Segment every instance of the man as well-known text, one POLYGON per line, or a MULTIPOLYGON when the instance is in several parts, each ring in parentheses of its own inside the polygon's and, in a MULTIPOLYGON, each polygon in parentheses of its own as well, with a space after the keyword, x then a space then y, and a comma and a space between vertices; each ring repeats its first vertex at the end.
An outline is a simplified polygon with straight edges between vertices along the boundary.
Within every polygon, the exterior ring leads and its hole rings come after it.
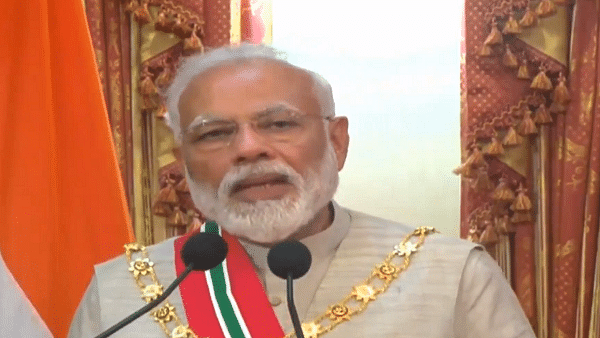
MULTIPOLYGON (((416 231, 406 226, 342 208, 332 200, 338 181, 338 172, 344 165, 349 142, 347 117, 336 117, 330 85, 318 75, 285 62, 271 48, 244 44, 237 47, 226 47, 186 60, 168 92, 169 122, 176 136, 180 139, 189 187, 195 204, 202 213, 221 227, 230 245, 230 252, 220 274, 199 272, 170 296, 168 306, 154 315, 141 318, 116 335, 124 337, 243 337, 280 337, 293 331, 285 302, 285 282, 269 272, 266 258, 270 246, 287 239, 298 239, 308 246, 314 258, 309 273, 295 282, 295 302, 307 336, 354 337, 535 337, 516 298, 494 261, 480 248, 471 243, 435 234, 427 228, 416 231), (217 294, 221 293, 231 302, 223 303, 217 294)), ((74 320, 70 337, 87 337, 96 335, 140 307, 152 296, 152 283, 170 284, 182 267, 178 254, 182 239, 171 239, 142 251, 128 249, 127 255, 100 265, 74 320), (136 268, 134 254, 140 257, 136 268)), ((214 223, 207 223, 205 231, 220 232, 214 223)))

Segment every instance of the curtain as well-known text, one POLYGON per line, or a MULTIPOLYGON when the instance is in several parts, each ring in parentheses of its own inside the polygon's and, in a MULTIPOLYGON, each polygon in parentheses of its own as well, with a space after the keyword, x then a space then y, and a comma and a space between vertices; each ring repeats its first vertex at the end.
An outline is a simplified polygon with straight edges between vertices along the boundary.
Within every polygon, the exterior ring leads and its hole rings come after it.
POLYGON ((203 217, 195 208, 189 194, 177 148, 170 131, 163 121, 166 111, 160 95, 169 85, 183 56, 202 52, 206 49, 247 41, 254 43, 271 43, 271 0, 86 0, 86 11, 105 97, 108 108, 113 136, 133 218, 137 240, 144 244, 151 244, 172 236, 184 233, 189 229, 199 225, 203 217))
POLYGON ((461 236, 483 244, 498 261, 511 282, 524 309, 539 337, 600 337, 598 329, 600 262, 598 258, 599 199, 598 184, 600 145, 600 107, 598 86, 600 61, 598 50, 600 6, 597 0, 582 0, 572 3, 556 0, 524 1, 466 0, 465 5, 461 98, 461 142, 464 150, 462 164, 456 171, 462 178, 461 217, 461 236))

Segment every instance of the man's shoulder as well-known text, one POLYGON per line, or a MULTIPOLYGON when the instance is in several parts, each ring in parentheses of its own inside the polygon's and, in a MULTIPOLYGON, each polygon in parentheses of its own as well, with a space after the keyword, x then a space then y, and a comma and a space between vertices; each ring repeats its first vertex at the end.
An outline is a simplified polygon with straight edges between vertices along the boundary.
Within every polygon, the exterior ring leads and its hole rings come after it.
MULTIPOLYGON (((391 251, 393 247, 414 231, 417 227, 404 224, 396 221, 390 220, 345 208, 341 209, 349 214, 351 225, 348 237, 349 241, 368 243, 372 246, 378 246, 385 250, 391 251)), ((418 256, 423 259, 417 259, 431 262, 454 261, 458 264, 463 264, 470 252, 482 248, 473 242, 439 233, 435 233, 427 236, 418 256)))
MULTIPOLYGON (((113 280, 123 278, 131 279, 131 273, 129 270, 130 264, 124 249, 122 254, 102 263, 95 265, 96 278, 102 279, 113 280)), ((160 264, 160 266, 165 266, 165 262, 172 267, 174 259, 174 240, 177 238, 171 238, 161 242, 145 247, 144 250, 147 254, 148 259, 153 265, 160 264)), ((146 255, 141 252, 143 251, 132 251, 132 262, 139 258, 142 259, 146 258, 146 255)))
MULTIPOLYGON (((362 212, 341 207, 342 209, 349 214, 351 222, 351 229, 363 232, 369 232, 390 238, 394 240, 401 240, 406 236, 414 231, 417 227, 408 225, 395 221, 379 217, 362 212)), ((445 235, 437 232, 429 237, 428 241, 440 246, 447 246, 464 248, 469 250, 479 246, 472 242, 462 239, 445 235)))

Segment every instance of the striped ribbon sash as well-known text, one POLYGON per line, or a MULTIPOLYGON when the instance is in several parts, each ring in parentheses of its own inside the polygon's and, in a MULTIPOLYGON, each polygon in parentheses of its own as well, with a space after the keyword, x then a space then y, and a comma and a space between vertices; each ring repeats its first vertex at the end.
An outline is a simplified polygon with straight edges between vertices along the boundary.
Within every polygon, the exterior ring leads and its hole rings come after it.
MULTIPOLYGON (((201 231, 220 234, 230 247, 225 261, 215 268, 205 272, 193 271, 180 285, 180 291, 183 302, 188 324, 199 337, 222 338, 279 338, 285 336, 275 315, 249 257, 239 242, 236 238, 221 230, 215 222, 208 222, 202 227, 201 231)), ((177 276, 186 269, 179 253, 189 235, 185 235, 175 240, 175 263, 177 276)))

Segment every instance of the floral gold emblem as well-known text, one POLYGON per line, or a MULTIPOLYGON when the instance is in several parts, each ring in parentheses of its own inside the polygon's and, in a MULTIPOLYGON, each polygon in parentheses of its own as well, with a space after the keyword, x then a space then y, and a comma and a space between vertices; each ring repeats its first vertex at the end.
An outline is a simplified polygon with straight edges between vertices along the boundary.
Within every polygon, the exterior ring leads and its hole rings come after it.
POLYGON ((407 243, 402 243, 398 245, 394 246, 394 253, 400 257, 409 255, 417 251, 417 248, 415 244, 411 242, 405 242, 407 243))
POLYGON ((424 226, 416 229, 415 229, 414 233, 416 236, 427 235, 437 232, 437 231, 434 227, 428 226, 424 226))
POLYGON ((129 255, 132 253, 141 251, 143 247, 139 243, 135 243, 135 242, 133 243, 129 243, 124 245, 125 250, 127 255, 129 255))
POLYGON ((139 258, 134 261, 130 263, 130 267, 128 270, 132 272, 136 278, 140 275, 146 276, 144 275, 146 275, 153 270, 152 266, 153 268, 154 263, 149 260, 150 259, 146 258, 141 259, 139 258))
POLYGON ((164 324, 169 322, 173 320, 175 317, 174 307, 167 303, 162 307, 152 313, 154 317, 155 321, 157 321, 164 324))
POLYGON ((334 321, 349 320, 350 318, 350 311, 348 307, 344 305, 339 304, 335 304, 337 305, 332 306, 329 311, 329 318, 334 321))
POLYGON ((180 325, 176 327, 175 327, 171 333, 171 337, 174 338, 197 338, 197 337, 193 331, 189 328, 189 326, 180 325))
POLYGON ((375 300, 375 296, 376 294, 374 288, 369 285, 364 284, 355 287, 351 295, 356 299, 356 300, 364 302, 362 303, 367 303, 372 300, 375 300))
POLYGON ((161 285, 155 284, 151 284, 146 286, 145 286, 143 290, 142 291, 142 297, 146 302, 150 302, 156 299, 163 294, 163 286, 161 285))
POLYGON ((305 323, 301 324, 302 330, 304 334, 305 338, 317 338, 319 334, 321 327, 320 325, 313 322, 308 322, 310 323, 305 323))
POLYGON ((399 273, 399 268, 393 264, 391 263, 383 263, 376 265, 376 268, 375 273, 380 279, 387 280, 391 280, 397 277, 399 273))

